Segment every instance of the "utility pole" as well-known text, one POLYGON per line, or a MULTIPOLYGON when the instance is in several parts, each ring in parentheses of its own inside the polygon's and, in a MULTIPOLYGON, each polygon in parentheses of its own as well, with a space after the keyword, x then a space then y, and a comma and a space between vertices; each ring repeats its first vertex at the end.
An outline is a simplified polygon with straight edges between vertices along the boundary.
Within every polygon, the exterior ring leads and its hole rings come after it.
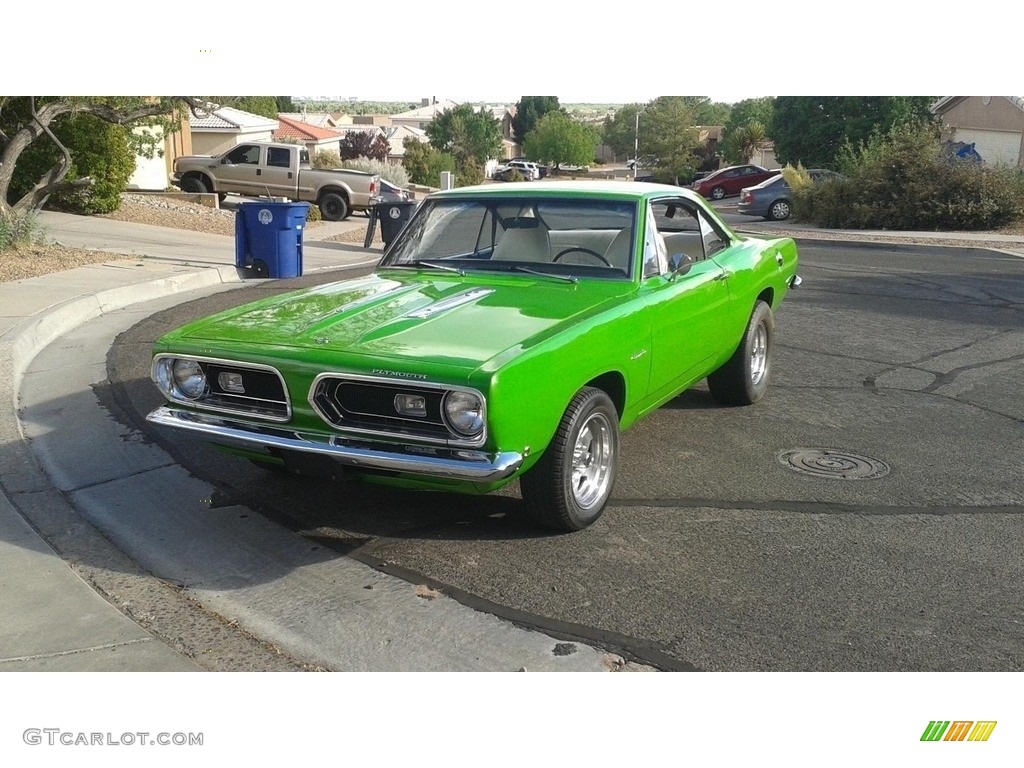
POLYGON ((640 113, 638 108, 635 117, 635 125, 634 148, 633 177, 634 182, 637 176, 638 154, 639 115, 640 113))

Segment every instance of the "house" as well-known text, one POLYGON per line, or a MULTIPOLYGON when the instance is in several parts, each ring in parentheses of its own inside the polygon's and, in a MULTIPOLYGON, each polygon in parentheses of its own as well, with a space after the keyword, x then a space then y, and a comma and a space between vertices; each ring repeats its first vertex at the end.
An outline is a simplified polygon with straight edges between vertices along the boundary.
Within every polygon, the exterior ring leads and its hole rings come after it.
POLYGON ((202 117, 190 116, 189 123, 193 153, 199 155, 217 155, 240 143, 256 141, 272 141, 273 133, 279 126, 279 121, 229 107, 221 107, 202 117))
POLYGON ((949 132, 953 141, 971 145, 986 164, 1024 167, 1024 96, 947 96, 941 98, 930 107, 931 112, 938 117, 949 132))
POLYGON ((348 116, 335 116, 334 114, 325 112, 310 112, 303 110, 302 112, 288 113, 279 113, 278 119, 285 118, 289 120, 296 121, 326 129, 336 128, 342 125, 351 124, 351 119, 344 119, 348 116))
POLYGON ((440 114, 457 106, 457 103, 446 99, 439 101, 435 98, 425 99, 424 98, 420 107, 391 116, 391 123, 395 126, 407 126, 423 130, 440 114))
POLYGON ((390 162, 402 164, 405 156, 404 141, 408 138, 412 138, 424 144, 428 144, 429 140, 424 130, 407 126, 398 125, 394 125, 384 129, 386 132, 386 138, 389 143, 390 147, 388 158, 390 162))
POLYGON ((136 154, 136 167, 128 182, 127 190, 162 191, 168 187, 170 174, 173 169, 173 162, 178 157, 193 154, 187 111, 176 116, 177 130, 164 132, 162 128, 138 127, 132 130, 139 134, 148 133, 157 136, 157 151, 151 159, 136 154))
POLYGON ((272 133, 273 141, 302 143, 308 149, 311 158, 321 151, 329 151, 338 152, 340 140, 344 132, 334 129, 322 127, 287 117, 282 114, 278 116, 279 127, 272 133))

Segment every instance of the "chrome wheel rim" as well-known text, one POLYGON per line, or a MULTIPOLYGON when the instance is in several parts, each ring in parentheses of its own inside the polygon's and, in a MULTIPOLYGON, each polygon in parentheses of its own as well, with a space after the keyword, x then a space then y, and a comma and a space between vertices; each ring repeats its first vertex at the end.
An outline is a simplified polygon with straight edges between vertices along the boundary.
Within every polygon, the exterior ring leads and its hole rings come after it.
POLYGON ((573 450, 571 479, 573 499, 581 508, 588 509, 599 503, 608 492, 611 481, 614 462, 613 433, 612 425, 602 413, 594 413, 587 418, 578 433, 573 450))
POLYGON ((751 383, 756 386, 763 380, 767 373, 768 365, 768 332, 764 323, 759 323, 756 329, 753 340, 750 358, 750 371, 751 383))

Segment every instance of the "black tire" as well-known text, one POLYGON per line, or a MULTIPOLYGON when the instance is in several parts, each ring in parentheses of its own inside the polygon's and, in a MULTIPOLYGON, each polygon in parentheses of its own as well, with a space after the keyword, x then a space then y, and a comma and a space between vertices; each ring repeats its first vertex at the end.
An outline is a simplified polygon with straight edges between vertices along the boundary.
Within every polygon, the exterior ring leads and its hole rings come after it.
POLYGON ((610 496, 615 480, 618 458, 618 414, 612 401, 602 390, 585 387, 574 396, 560 422, 554 437, 535 466, 520 478, 520 486, 524 503, 531 516, 544 527, 566 532, 577 531, 592 525, 601 515, 610 496))
POLYGON ((720 186, 717 186, 712 189, 710 194, 712 199, 717 200, 721 200, 726 196, 726 192, 724 188, 720 186))
POLYGON ((720 404, 738 406, 756 404, 764 395, 768 387, 774 340, 774 317, 768 304, 759 300, 755 306, 740 344, 731 357, 724 365, 706 378, 711 394, 720 404))
POLYGON ((207 193, 208 189, 204 181, 196 177, 186 177, 181 180, 180 184, 180 188, 184 193, 196 194, 207 193))
POLYGON ((253 261, 252 268, 253 271, 258 278, 269 278, 269 269, 267 264, 262 260, 257 259, 253 261))
POLYGON ((331 192, 323 194, 318 201, 318 206, 323 219, 329 221, 341 221, 347 218, 351 212, 347 201, 343 195, 331 192))
POLYGON ((781 221, 789 218, 791 211, 790 201, 785 199, 780 199, 772 202, 768 209, 767 219, 774 221, 781 221))

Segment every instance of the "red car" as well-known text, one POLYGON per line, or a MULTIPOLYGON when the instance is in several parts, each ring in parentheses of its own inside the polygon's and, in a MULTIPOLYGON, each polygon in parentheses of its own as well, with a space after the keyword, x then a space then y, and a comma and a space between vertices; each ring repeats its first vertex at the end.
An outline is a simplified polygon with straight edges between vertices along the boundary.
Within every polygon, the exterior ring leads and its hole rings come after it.
POLYGON ((750 187, 781 173, 781 169, 769 170, 757 165, 749 164, 729 167, 718 170, 697 181, 692 185, 692 189, 708 199, 719 200, 727 196, 740 194, 741 190, 746 187, 750 187))

